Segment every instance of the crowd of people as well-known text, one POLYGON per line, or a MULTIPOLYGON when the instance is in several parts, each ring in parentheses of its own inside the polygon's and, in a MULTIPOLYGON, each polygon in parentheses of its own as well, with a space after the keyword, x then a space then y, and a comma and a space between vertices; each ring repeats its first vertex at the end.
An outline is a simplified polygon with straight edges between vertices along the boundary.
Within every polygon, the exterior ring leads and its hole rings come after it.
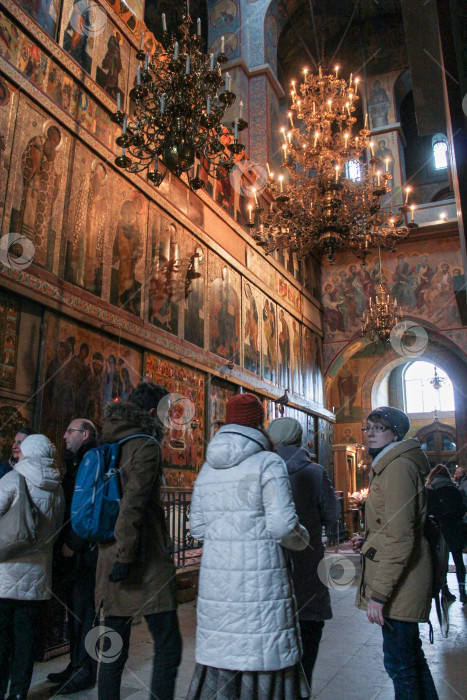
MULTIPOLYGON (((0 556, 0 700, 26 699, 33 672, 36 632, 44 604, 61 586, 67 611, 71 659, 62 672, 48 674, 55 695, 68 695, 98 686, 98 700, 118 700, 134 619, 144 615, 153 642, 154 654, 149 697, 173 700, 183 644, 178 624, 176 575, 161 493, 163 486, 160 445, 165 432, 156 410, 168 391, 150 382, 141 382, 127 400, 107 403, 100 443, 121 443, 119 455, 120 507, 112 541, 95 545, 78 536, 71 524, 71 508, 78 471, 99 442, 94 423, 80 416, 71 421, 65 432, 66 464, 56 465, 54 447, 47 438, 21 426, 15 437, 10 461, 0 464, 0 520, 20 498, 22 477, 37 515, 35 543, 26 551, 10 559, 0 556), (101 624, 120 639, 119 653, 99 666, 86 641, 96 624, 101 624)), ((225 422, 212 437, 191 498, 190 535, 203 542, 197 607, 196 662, 187 700, 293 700, 311 697, 312 678, 325 621, 332 617, 330 594, 321 570, 324 557, 322 528, 336 523, 341 507, 324 468, 313 462, 304 446, 301 424, 288 416, 271 421, 266 431, 264 407, 255 394, 241 393, 227 401, 225 422)), ((393 681, 396 699, 439 698, 418 636, 420 623, 428 621, 432 597, 432 561, 424 530, 427 513, 436 517, 455 562, 461 604, 467 602, 462 551, 466 539, 467 479, 464 468, 457 468, 454 482, 443 464, 430 471, 428 461, 416 438, 405 438, 411 425, 406 414, 394 407, 381 407, 370 412, 363 429, 372 463, 364 534, 353 537, 352 546, 363 555, 356 604, 382 629, 384 666, 393 681)), ((455 600, 445 584, 443 593, 455 600)))

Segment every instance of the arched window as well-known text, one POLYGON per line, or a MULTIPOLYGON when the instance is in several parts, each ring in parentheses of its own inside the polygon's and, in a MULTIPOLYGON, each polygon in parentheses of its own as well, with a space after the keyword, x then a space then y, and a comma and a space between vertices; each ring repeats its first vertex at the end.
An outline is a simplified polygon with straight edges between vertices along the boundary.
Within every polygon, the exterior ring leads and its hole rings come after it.
POLYGON ((350 180, 354 182, 360 182, 362 179, 362 164, 357 160, 349 160, 345 165, 345 177, 350 180))
POLYGON ((436 170, 446 169, 448 164, 447 157, 448 144, 447 139, 445 135, 440 133, 433 136, 432 141, 432 147, 434 156, 435 166, 436 170))
POLYGON ((403 379, 405 394, 405 409, 407 413, 431 413, 435 410, 440 411, 454 411, 454 396, 452 384, 449 378, 444 371, 437 367, 437 374, 440 381, 439 389, 435 389, 431 381, 434 376, 435 365, 429 362, 423 361, 416 361, 408 365, 403 375, 403 379))

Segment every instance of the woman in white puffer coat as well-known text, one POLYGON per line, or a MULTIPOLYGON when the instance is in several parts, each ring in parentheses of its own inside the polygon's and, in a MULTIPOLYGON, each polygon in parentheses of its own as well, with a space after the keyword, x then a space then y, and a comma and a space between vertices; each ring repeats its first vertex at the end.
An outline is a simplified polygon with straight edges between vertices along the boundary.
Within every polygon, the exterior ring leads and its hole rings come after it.
POLYGON ((200 573, 197 609, 196 666, 187 700, 235 700, 240 697, 249 700, 294 700, 298 697, 309 697, 309 690, 300 666, 301 648, 296 606, 285 549, 305 550, 309 539, 307 531, 299 523, 292 497, 287 471, 284 462, 272 449, 272 443, 263 431, 264 411, 262 404, 253 394, 239 394, 227 402, 226 425, 221 427, 208 446, 206 460, 195 483, 190 516, 190 530, 192 537, 204 541, 200 573))
POLYGON ((0 699, 6 691, 9 677, 11 681, 8 699, 16 700, 26 698, 31 681, 34 661, 35 632, 41 610, 41 602, 51 598, 52 574, 52 548, 62 523, 64 510, 64 500, 60 475, 54 464, 52 444, 45 435, 29 435, 21 444, 20 459, 11 471, 0 479, 0 528, 1 518, 18 498, 19 474, 23 476, 32 501, 39 514, 36 532, 37 544, 22 556, 0 563, 0 699))

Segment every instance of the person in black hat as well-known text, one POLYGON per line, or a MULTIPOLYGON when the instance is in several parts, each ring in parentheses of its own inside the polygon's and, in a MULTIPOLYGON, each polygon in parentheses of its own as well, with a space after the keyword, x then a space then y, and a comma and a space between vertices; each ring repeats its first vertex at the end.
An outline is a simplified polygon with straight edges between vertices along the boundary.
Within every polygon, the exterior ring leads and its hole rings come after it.
POLYGON ((354 549, 360 549, 363 555, 361 576, 356 599, 356 606, 366 611, 369 622, 382 626, 384 663, 386 670, 393 681, 396 697, 424 698, 428 700, 438 700, 438 695, 422 647, 418 626, 420 622, 428 622, 431 605, 431 557, 428 543, 423 534, 427 511, 425 482, 429 471, 429 464, 418 440, 412 438, 404 439, 410 428, 410 421, 405 413, 396 408, 384 406, 370 412, 362 429, 368 443, 368 452, 373 459, 370 480, 370 487, 365 509, 365 535, 352 538, 354 549))

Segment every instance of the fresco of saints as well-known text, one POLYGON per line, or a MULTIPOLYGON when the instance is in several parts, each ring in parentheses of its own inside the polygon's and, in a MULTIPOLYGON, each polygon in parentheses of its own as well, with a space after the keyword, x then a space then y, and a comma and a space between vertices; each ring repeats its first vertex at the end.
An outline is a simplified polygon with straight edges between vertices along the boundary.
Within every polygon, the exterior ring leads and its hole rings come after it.
POLYGON ((277 369, 277 359, 276 332, 276 314, 273 302, 266 299, 263 308, 263 335, 264 339, 263 356, 264 377, 272 381, 276 381, 277 369))
POLYGON ((138 227, 136 205, 134 201, 126 200, 121 207, 113 248, 112 261, 111 303, 115 304, 138 316, 140 312, 141 285, 136 279, 135 267, 143 255, 143 241, 138 227))
POLYGON ((119 86, 119 77, 123 68, 120 45, 121 39, 120 33, 116 30, 115 35, 111 35, 108 40, 107 49, 101 66, 97 70, 96 81, 113 99, 117 100, 117 93, 120 91, 119 86))
POLYGON ((92 293, 100 296, 102 291, 102 277, 104 246, 108 215, 106 182, 107 178, 107 171, 103 163, 99 162, 90 173, 81 176, 78 194, 76 198, 72 228, 72 240, 67 243, 67 255, 65 273, 65 279, 83 287, 92 293))
POLYGON ((29 141, 23 154, 21 162, 23 185, 19 217, 19 231, 34 242, 35 250, 35 260, 38 264, 45 265, 47 261, 47 248, 49 232, 51 228, 53 216, 53 208, 59 189, 60 174, 56 169, 56 163, 57 149, 61 141, 61 132, 56 126, 50 125, 45 136, 35 136, 29 141))
POLYGON ((230 272, 226 266, 222 268, 222 277, 216 279, 211 283, 210 296, 210 350, 228 360, 233 360, 237 365, 239 362, 239 342, 240 308, 238 294, 230 283, 230 272))
POLYGON ((301 393, 301 365, 300 367, 301 349, 300 326, 299 322, 294 319, 292 321, 292 329, 293 337, 292 335, 293 351, 293 391, 297 393, 301 393))
POLYGON ((203 251, 200 246, 196 246, 194 251, 190 258, 188 269, 185 278, 185 304, 184 327, 184 339, 200 347, 204 347, 204 277, 201 270, 204 258, 203 251))
POLYGON ((290 338, 289 329, 283 308, 281 309, 279 315, 279 334, 278 338, 279 344, 279 383, 281 387, 290 388, 290 364, 291 360, 290 353, 290 338))
POLYGON ((245 301, 244 341, 244 368, 259 375, 260 371, 259 329, 259 317, 257 304, 249 284, 245 283, 244 291, 245 301))
POLYGON ((178 334, 179 306, 181 291, 179 276, 181 260, 176 227, 173 223, 169 224, 159 237, 158 228, 163 220, 159 217, 154 220, 152 241, 153 249, 153 265, 152 274, 149 284, 149 319, 152 324, 174 334, 178 334))

